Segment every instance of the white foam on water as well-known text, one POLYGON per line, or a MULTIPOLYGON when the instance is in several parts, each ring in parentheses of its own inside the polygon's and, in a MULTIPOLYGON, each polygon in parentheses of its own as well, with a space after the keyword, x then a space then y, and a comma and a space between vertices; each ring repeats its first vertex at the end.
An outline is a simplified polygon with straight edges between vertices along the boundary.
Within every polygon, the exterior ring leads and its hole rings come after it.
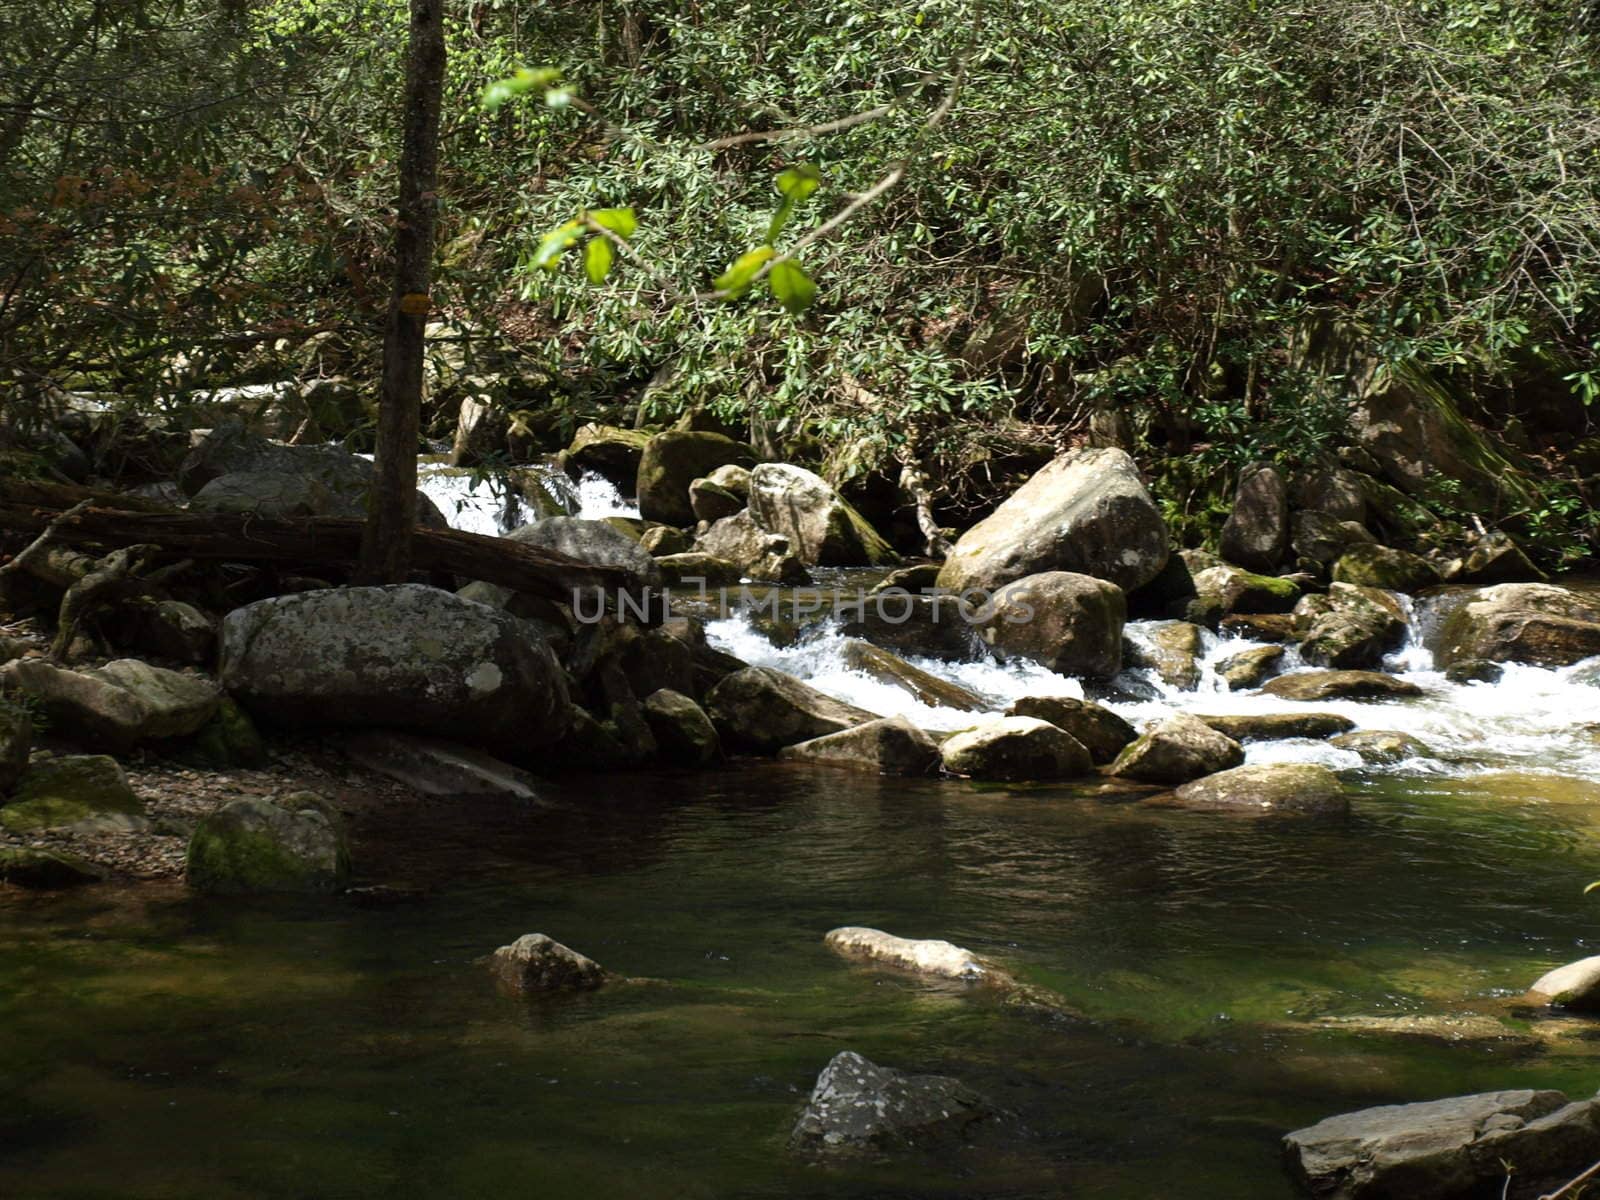
POLYGON ((452 529, 498 537, 526 520, 526 509, 505 482, 474 476, 470 470, 423 462, 418 467, 418 487, 437 506, 452 529))
POLYGON ((585 519, 600 519, 613 516, 639 519, 640 513, 636 502, 624 499, 616 484, 593 472, 583 472, 577 484, 578 504, 576 516, 585 519))

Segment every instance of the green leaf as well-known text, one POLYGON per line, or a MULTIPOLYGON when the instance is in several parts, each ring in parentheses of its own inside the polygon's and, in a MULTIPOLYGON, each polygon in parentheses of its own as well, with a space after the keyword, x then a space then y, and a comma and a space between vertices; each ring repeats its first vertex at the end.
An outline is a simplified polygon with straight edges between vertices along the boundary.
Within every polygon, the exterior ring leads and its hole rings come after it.
POLYGON ((574 220, 567 222, 544 235, 531 262, 531 267, 554 270, 562 253, 582 236, 583 227, 580 222, 574 220))
POLYGON ((782 230, 792 215, 796 206, 796 199, 792 196, 786 196, 783 200, 770 221, 766 239, 768 244, 775 244, 782 230))
POLYGON ((731 298, 742 296, 748 289, 756 272, 776 253, 771 245, 764 245, 742 255, 722 274, 713 281, 714 287, 731 298))
POLYGON ((780 194, 797 202, 803 201, 817 191, 823 180, 820 170, 814 164, 802 163, 786 169, 777 175, 775 185, 780 194))
POLYGON ((597 224, 625 240, 630 239, 637 230, 638 224, 634 208, 629 207, 589 210, 587 215, 597 224))
POLYGON ((603 237, 597 235, 588 242, 585 251, 585 271, 591 283, 599 284, 604 281, 614 262, 614 253, 610 242, 603 237))
POLYGON ((782 306, 793 315, 799 315, 808 309, 815 299, 816 286, 796 261, 790 260, 778 262, 772 269, 768 278, 772 293, 782 306))
POLYGON ((518 98, 533 90, 541 88, 553 88, 561 82, 561 71, 556 68, 524 68, 517 69, 513 76, 490 83, 483 89, 480 99, 481 108, 493 112, 508 101, 518 98))

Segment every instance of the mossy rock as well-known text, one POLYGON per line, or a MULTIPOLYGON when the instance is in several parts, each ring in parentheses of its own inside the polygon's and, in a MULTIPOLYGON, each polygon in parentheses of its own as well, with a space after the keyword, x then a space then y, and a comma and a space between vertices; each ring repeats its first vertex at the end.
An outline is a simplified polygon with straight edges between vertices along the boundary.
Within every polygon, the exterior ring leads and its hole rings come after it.
POLYGON ((247 713, 230 698, 224 697, 214 718, 196 734, 183 755, 185 759, 198 765, 215 769, 252 768, 263 766, 269 760, 266 745, 256 726, 247 713))
POLYGON ((280 799, 248 798, 236 800, 201 821, 187 846, 187 884, 196 891, 215 894, 294 893, 325 894, 341 889, 349 879, 349 851, 337 813, 318 795, 301 791, 280 799))
POLYGON ((143 818, 144 804, 132 790, 120 765, 109 756, 65 756, 44 759, 33 764, 21 779, 12 798, 0 812, 0 825, 17 834, 65 828, 103 817, 143 818))
POLYGON ((4 796, 18 781, 27 767, 34 732, 31 717, 25 709, 0 699, 0 797, 4 796))
POLYGON ((74 855, 30 847, 0 847, 0 881, 19 887, 36 890, 57 890, 102 881, 106 875, 99 867, 74 855))
POLYGON ((1347 548, 1334 565, 1332 575, 1333 581, 1403 593, 1412 593, 1440 582, 1440 574, 1433 564, 1415 554, 1375 544, 1359 544, 1347 548))

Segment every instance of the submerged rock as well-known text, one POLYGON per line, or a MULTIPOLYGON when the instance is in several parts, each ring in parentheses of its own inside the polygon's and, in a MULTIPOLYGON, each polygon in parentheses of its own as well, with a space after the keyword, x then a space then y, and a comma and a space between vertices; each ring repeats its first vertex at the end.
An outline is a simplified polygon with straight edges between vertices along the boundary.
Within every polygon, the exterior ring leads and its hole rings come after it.
POLYGON ((1232 510, 1221 531, 1220 550, 1225 559, 1253 571, 1270 572, 1284 559, 1289 547, 1289 514, 1287 488, 1278 470, 1269 464, 1255 464, 1244 469, 1239 478, 1232 510))
POLYGON ((842 731, 785 747, 778 756, 783 759, 815 762, 898 776, 923 776, 935 774, 940 766, 940 749, 930 736, 901 715, 867 722, 842 731))
POLYGON ((0 698, 0 801, 13 788, 27 767, 33 739, 33 725, 29 712, 0 698))
POLYGON ((1131 458, 1122 449, 1079 449, 1055 459, 1013 494, 993 514, 967 531, 959 540, 938 575, 939 587, 956 592, 972 589, 991 591, 1027 576, 1056 571, 1079 573, 1110 581, 1129 591, 1154 579, 1166 564, 1169 552, 1166 524, 1131 458))
POLYGON ((1290 1172, 1312 1195, 1332 1200, 1458 1200, 1472 1195, 1498 1196, 1508 1175, 1519 1182, 1561 1182, 1594 1162, 1600 1141, 1600 1104, 1592 1100, 1569 1103, 1561 1092, 1524 1089, 1471 1095, 1420 1103, 1383 1106, 1336 1116, 1287 1135, 1284 1144, 1290 1172))
POLYGON ((1225 681, 1231 690, 1248 690, 1258 687, 1276 672, 1286 652, 1281 645, 1269 645, 1239 652, 1219 662, 1215 668, 1217 675, 1225 681))
POLYGON ((1542 976, 1531 986, 1527 995, 1530 1001, 1580 1012, 1600 1012, 1600 956, 1592 956, 1555 969, 1542 976))
POLYGON ((349 853, 338 816, 320 795, 302 790, 279 799, 250 797, 234 800, 200 822, 190 840, 186 860, 187 885, 198 892, 218 894, 297 893, 326 894, 342 888, 349 878, 349 853))
POLYGON ((1065 697, 1025 697, 1014 702, 1006 711, 1006 715, 1031 717, 1046 721, 1066 731, 1086 748, 1095 764, 1109 763, 1138 736, 1136 729, 1128 722, 1109 709, 1089 701, 1065 697))
POLYGON ((419 793, 438 796, 503 795, 528 800, 539 800, 535 777, 480 750, 464 744, 412 734, 376 731, 348 735, 340 742, 345 754, 358 764, 396 780, 419 793))
POLYGON ((0 811, 0 824, 13 833, 30 833, 59 829, 114 830, 144 827, 144 804, 131 788, 119 763, 107 756, 62 756, 38 759, 32 763, 15 788, 11 798, 0 811))
POLYGON ((976 627, 986 643, 1004 658, 1027 658, 1063 675, 1109 677, 1116 674, 1122 666, 1122 637, 1127 605, 1120 587, 1089 575, 1054 571, 1029 576, 1003 586, 976 616, 976 627))
POLYGON ((954 1078, 930 1075, 910 1075, 876 1065, 855 1052, 846 1051, 836 1055, 822 1071, 790 1136, 790 1150, 811 1154, 879 1152, 928 1147, 962 1140, 973 1125, 998 1116, 997 1110, 980 1095, 954 1078))
POLYGON ((0 882, 32 890, 58 890, 103 881, 106 873, 97 866, 72 854, 31 847, 0 847, 0 882))
POLYGON ((1111 775, 1149 783, 1178 784, 1239 765, 1245 760, 1242 745, 1188 714, 1177 714, 1152 725, 1138 738, 1124 749, 1110 767, 1111 775))
POLYGON ((1464 659, 1482 659, 1494 662, 1517 662, 1543 667, 1566 666, 1600 653, 1600 600, 1562 587, 1537 583, 1506 583, 1484 588, 1454 610, 1441 627, 1437 659, 1445 668, 1464 659))
POLYGON ((1475 682, 1498 683, 1504 674, 1504 668, 1499 664, 1482 659, 1467 658, 1453 663, 1444 671, 1448 682, 1463 684, 1475 682))
POLYGON ((866 927, 845 926, 834 929, 824 936, 824 945, 846 958, 882 963, 917 973, 936 977, 974 981, 1008 977, 970 951, 943 940, 933 939, 907 939, 866 927))
POLYGON ((835 700, 807 684, 772 668, 748 667, 728 675, 715 686, 706 698, 708 712, 721 734, 735 746, 771 754, 781 748, 875 720, 877 715, 835 700))
POLYGON ((491 956, 489 962, 492 974, 503 987, 520 994, 537 994, 593 990, 607 984, 610 974, 596 962, 541 933, 528 933, 497 949, 491 956))
POLYGON ((1354 670, 1321 670, 1294 673, 1278 676, 1263 686, 1263 692, 1291 701, 1307 702, 1337 699, 1374 699, 1407 698, 1423 695, 1423 690, 1418 685, 1382 672, 1354 670))
POLYGON ((1237 767, 1201 778, 1178 787, 1173 794, 1174 803, 1189 809, 1257 815, 1343 815, 1349 811, 1349 802, 1336 775, 1320 765, 1284 763, 1237 767))
POLYGON ((731 464, 746 467, 754 466, 754 456, 750 447, 719 433, 688 430, 671 430, 650 437, 642 452, 636 478, 636 489, 641 517, 677 526, 690 525, 695 518, 689 497, 689 486, 697 479, 709 476, 719 467, 731 464))
POLYGON ((845 640, 841 648, 842 657, 848 666, 877 680, 906 692, 919 702, 930 707, 946 707, 964 711, 985 711, 988 706, 986 701, 968 690, 914 666, 892 653, 863 640, 851 638, 845 640))
POLYGON ((1276 712, 1255 714, 1200 715, 1198 719, 1224 735, 1238 741, 1272 740, 1294 738, 1327 738, 1354 730, 1355 722, 1339 714, 1320 712, 1276 712))
POLYGON ((73 671, 39 659, 21 659, 0 668, 0 690, 32 697, 57 731, 92 746, 123 754, 144 741, 181 737, 196 732, 216 714, 221 694, 212 680, 152 666, 133 659, 116 660, 102 667, 73 671))
POLYGON ((1427 745, 1411 735, 1392 731, 1360 730, 1342 734, 1331 739, 1330 744, 1338 748, 1352 751, 1360 755, 1365 763, 1380 765, 1391 765, 1409 757, 1428 757, 1433 752, 1427 745))
POLYGON ((1431 562, 1415 554, 1375 544, 1362 544, 1349 547, 1334 564, 1332 578, 1337 582, 1404 593, 1412 593, 1440 582, 1440 572, 1431 562))
POLYGON ((1406 612, 1395 598, 1384 590, 1335 582, 1325 595, 1307 596, 1297 604, 1294 614, 1301 640, 1300 653, 1309 664, 1342 669, 1358 669, 1378 666, 1385 654, 1402 646, 1407 630, 1406 612))
POLYGON ((825 481, 812 472, 790 464, 765 463, 755 467, 749 475, 749 511, 759 528, 784 537, 806 566, 873 566, 897 561, 898 556, 870 524, 825 481))
POLYGON ((1092 772, 1093 764, 1088 750, 1076 738, 1054 724, 1031 717, 1005 715, 976 728, 957 733, 945 740, 940 750, 945 771, 980 780, 1009 781, 1041 781, 1082 777, 1092 772))
POLYGON ((656 740, 660 755, 667 761, 689 766, 706 766, 721 759, 721 747, 717 732, 709 716, 691 697, 673 689, 661 688, 647 695, 643 703, 644 718, 656 740))

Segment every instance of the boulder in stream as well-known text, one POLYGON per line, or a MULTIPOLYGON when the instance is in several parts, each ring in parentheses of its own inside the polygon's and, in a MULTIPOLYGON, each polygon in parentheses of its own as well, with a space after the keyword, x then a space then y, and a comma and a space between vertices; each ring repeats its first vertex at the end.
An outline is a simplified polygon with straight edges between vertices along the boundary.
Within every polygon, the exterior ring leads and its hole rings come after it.
POLYGON ((935 1148, 964 1140, 973 1125, 998 1117, 998 1111, 983 1097, 953 1077, 930 1075, 911 1075, 880 1066, 849 1050, 836 1055, 822 1071, 790 1135, 790 1150, 805 1154, 878 1153, 898 1150, 935 1148))
POLYGON ((690 503, 689 487, 697 479, 710 476, 714 470, 725 465, 753 466, 755 460, 751 448, 720 433, 690 430, 671 430, 651 436, 642 452, 636 477, 636 492, 642 518, 684 527, 694 522, 695 516, 690 503))
POLYGON ((1457 1200, 1467 1197, 1499 1197, 1508 1174, 1519 1185, 1558 1185, 1595 1161, 1600 1143, 1600 1101, 1586 1100, 1570 1103, 1561 1092, 1518 1089, 1409 1104, 1379 1106, 1333 1117, 1287 1135, 1283 1143, 1292 1176, 1310 1193, 1322 1200, 1457 1200))
POLYGON ((693 480, 689 487, 690 506, 696 520, 710 523, 737 514, 746 507, 746 500, 729 489, 707 478, 693 480))
POLYGON ((1356 722, 1339 714, 1324 712, 1273 712, 1250 714, 1202 715, 1197 718, 1215 730, 1239 742, 1298 738, 1327 738, 1354 730, 1356 722))
POLYGON ((975 617, 977 630, 989 646, 1003 657, 1030 659, 1058 673, 1090 677, 1111 677, 1122 668, 1122 637, 1127 605, 1120 587, 1092 576, 1055 570, 1026 577, 1001 587, 975 617))
POLYGON ((937 773, 940 763, 940 749, 930 736, 901 715, 870 721, 842 731, 785 747, 778 756, 783 759, 821 763, 896 776, 925 776, 937 773))
POLYGON ((1441 578, 1438 569, 1426 559, 1408 552, 1372 543, 1352 545, 1344 551, 1332 567, 1332 579, 1337 582, 1410 594, 1439 583, 1441 578))
POLYGON ((1060 727, 1033 717, 1004 716, 948 737, 941 746, 942 765, 946 772, 979 780, 1024 782, 1078 778, 1092 773, 1092 758, 1083 744, 1060 727))
POLYGON ((1336 561, 1351 548, 1376 541, 1363 525, 1347 520, 1342 521, 1321 512, 1300 512, 1293 517, 1292 549, 1300 559, 1321 568, 1336 561))
POLYGON ((1579 1012, 1600 1012, 1600 956, 1591 956, 1554 969, 1541 976, 1530 988, 1527 997, 1532 1002, 1579 1012))
POLYGON ((1523 663, 1547 668, 1566 666, 1600 653, 1600 598, 1555 585, 1536 583, 1504 583, 1482 589, 1452 611, 1440 628, 1436 658, 1443 667, 1468 658, 1523 663))
POLYGON ((932 707, 946 707, 964 711, 986 711, 988 703, 968 690, 912 665, 890 652, 861 639, 850 638, 845 640, 841 648, 842 658, 851 669, 859 671, 878 681, 906 692, 920 703, 932 707))
POLYGON ((614 483, 628 495, 632 495, 636 486, 639 467, 650 436, 647 432, 593 423, 589 423, 578 428, 562 457, 564 464, 576 473, 591 471, 614 483))
POLYGON ((1301 656, 1312 665, 1342 669, 1362 669, 1378 666, 1385 654, 1403 645, 1408 625, 1406 611, 1391 593, 1380 589, 1335 582, 1326 594, 1307 596, 1294 607, 1301 656))
POLYGON ((656 741, 660 755, 669 762, 687 766, 706 766, 721 759, 721 747, 716 729, 704 710, 690 696, 669 688, 662 688, 648 694, 643 703, 643 714, 656 741))
POLYGON ((186 859, 186 880, 191 889, 210 894, 331 893, 343 887, 349 878, 349 853, 339 816, 320 795, 303 790, 280 798, 246 797, 232 801, 200 821, 189 842, 186 859))
POLYGON ((1140 636, 1125 636, 1122 656, 1125 666, 1152 670, 1167 685, 1178 690, 1194 690, 1199 684, 1202 673, 1200 662, 1204 649, 1203 632, 1199 626, 1190 622, 1173 620, 1153 622, 1133 627, 1140 636))
POLYGON ((522 526, 505 535, 510 539, 523 544, 555 552, 594 566, 615 568, 628 574, 636 587, 659 588, 662 583, 662 573, 656 561, 637 539, 629 538, 607 522, 563 516, 553 516, 522 526))
POLYGON ((1196 779, 1177 788, 1172 797, 1173 803, 1188 809, 1249 815, 1293 815, 1314 816, 1343 815, 1349 811, 1349 802, 1336 775, 1324 766, 1300 763, 1279 763, 1237 767, 1196 779))
POLYGON ((1424 691, 1414 683, 1383 672, 1357 670, 1314 670, 1285 674, 1268 681, 1261 691, 1283 699, 1298 702, 1309 702, 1340 699, 1361 700, 1399 699, 1421 696, 1424 691))
POLYGON ((1224 618, 1237 614, 1286 613, 1293 609, 1301 596, 1301 588, 1294 581, 1274 576, 1252 573, 1235 566, 1224 564, 1203 568, 1191 576, 1194 593, 1177 608, 1188 620, 1215 628, 1224 618))
POLYGON ((1242 765, 1245 753, 1238 742, 1216 731, 1195 717, 1180 713, 1154 723, 1121 752, 1110 768, 1111 775, 1147 783, 1174 785, 1242 765))
POLYGON ((884 964, 920 974, 943 978, 977 981, 1005 976, 972 952, 947 941, 935 939, 907 939, 868 927, 846 926, 831 930, 824 936, 824 945, 845 958, 884 964))
POLYGON ((1239 652, 1218 662, 1215 669, 1218 676, 1227 683, 1230 690, 1248 690, 1258 687, 1277 671, 1286 652, 1281 645, 1268 645, 1239 652))
POLYGON ((1005 715, 1031 717, 1046 721, 1069 733, 1086 748, 1095 764, 1109 763, 1138 736, 1136 729, 1128 722, 1109 709, 1090 701, 1067 697, 1042 696, 1021 698, 1009 705, 1005 715))
POLYGON ((217 712, 221 692, 210 679, 152 666, 135 659, 120 659, 97 668, 71 670, 40 659, 16 659, 0 669, 0 692, 30 697, 48 717, 54 729, 89 746, 123 754, 143 742, 187 736, 202 728, 217 712))
POLYGON ((771 754, 783 747, 833 733, 876 719, 876 714, 836 700, 785 673, 766 667, 746 667, 723 678, 706 697, 708 712, 720 733, 735 747, 771 754))
POLYGON ((530 995, 593 990, 607 984, 610 974, 596 962, 541 933, 529 933, 494 951, 489 960, 491 972, 501 986, 518 994, 530 995))
POLYGON ((1417 738, 1401 732, 1377 730, 1359 730, 1341 734, 1330 739, 1330 745, 1359 754, 1365 764, 1390 765, 1411 757, 1429 757, 1432 753, 1431 749, 1417 738))
POLYGON ((1220 548, 1224 559, 1253 571, 1270 572, 1282 561, 1289 549, 1289 513, 1287 489, 1281 474, 1271 464, 1259 463, 1244 468, 1239 475, 1233 507, 1221 531, 1220 548))
POLYGON ((761 529, 747 509, 714 522, 697 537, 694 548, 697 553, 731 563, 741 575, 756 581, 793 585, 806 584, 810 578, 805 566, 787 538, 761 529))
POLYGON ((758 527, 784 538, 806 566, 872 566, 895 562, 898 556, 870 524, 821 477, 798 466, 780 463, 763 463, 749 472, 749 511, 758 527))

